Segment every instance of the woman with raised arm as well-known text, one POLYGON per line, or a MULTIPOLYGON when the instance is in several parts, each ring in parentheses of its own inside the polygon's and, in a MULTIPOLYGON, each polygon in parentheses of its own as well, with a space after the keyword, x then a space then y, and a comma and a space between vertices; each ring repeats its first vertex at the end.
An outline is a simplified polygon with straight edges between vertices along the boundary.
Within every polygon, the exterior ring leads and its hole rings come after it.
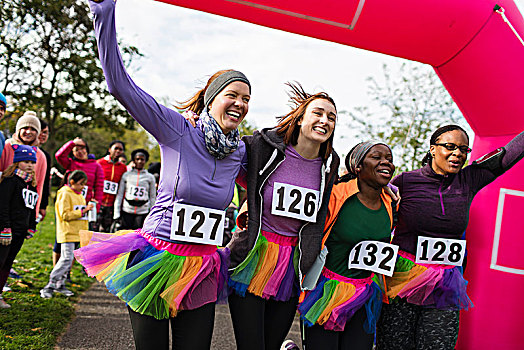
POLYGON ((248 216, 247 231, 236 232, 228 246, 231 250, 231 273, 229 284, 232 290, 229 301, 236 341, 237 349, 278 350, 289 330, 296 312, 300 289, 313 289, 315 280, 309 284, 302 279, 309 271, 320 252, 323 230, 331 189, 337 174, 339 159, 332 147, 337 116, 334 100, 325 93, 308 94, 298 85, 288 84, 291 88, 290 98, 295 107, 289 113, 282 117, 275 128, 262 130, 244 138, 248 154, 247 186, 248 216))
POLYGON ((169 326, 171 322, 173 349, 210 349, 216 300, 227 297, 225 291, 227 271, 227 250, 217 251, 224 210, 232 199, 235 179, 241 170, 246 168, 246 148, 239 138, 238 126, 248 112, 251 89, 248 79, 240 72, 232 70, 219 71, 209 78, 206 86, 180 107, 201 115, 197 127, 193 128, 179 113, 160 104, 136 85, 126 72, 117 44, 115 25, 115 1, 108 0, 100 2, 90 2, 101 63, 110 91, 127 110, 159 143, 163 160, 156 202, 141 229, 116 236, 95 232, 89 245, 76 251, 76 256, 90 275, 104 281, 109 290, 123 300, 128 306, 135 342, 137 349, 169 349, 169 326))
POLYGON ((466 241, 463 236, 468 223, 470 205, 476 194, 524 157, 524 131, 516 136, 511 142, 463 168, 470 151, 468 134, 458 125, 447 125, 436 129, 430 140, 430 148, 424 159, 422 168, 400 174, 391 181, 399 188, 401 199, 398 215, 398 221, 392 243, 400 246, 394 276, 386 278, 387 294, 391 302, 384 305, 377 329, 377 349, 454 349, 457 340, 459 327, 459 311, 473 306, 466 292, 467 281, 462 277, 462 266, 465 255, 466 241))
POLYGON ((395 169, 391 149, 385 143, 370 141, 358 143, 347 155, 345 161, 348 174, 342 177, 333 188, 329 202, 328 214, 325 224, 323 242, 328 251, 321 278, 314 290, 304 293, 298 309, 305 326, 302 330, 304 348, 308 350, 340 350, 344 349, 369 350, 373 349, 375 328, 382 302, 382 292, 373 279, 393 272, 396 248, 389 244, 396 211, 396 201, 393 201, 386 189, 395 169))

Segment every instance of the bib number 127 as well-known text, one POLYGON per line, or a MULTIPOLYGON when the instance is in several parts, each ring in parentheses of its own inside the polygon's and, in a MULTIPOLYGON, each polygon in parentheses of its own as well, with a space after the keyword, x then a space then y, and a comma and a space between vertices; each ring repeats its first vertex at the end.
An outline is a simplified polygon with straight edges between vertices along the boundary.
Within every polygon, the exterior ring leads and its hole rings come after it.
POLYGON ((213 245, 221 245, 223 241, 224 221, 225 213, 224 211, 177 203, 175 203, 173 209, 171 232, 170 238, 174 240, 213 245))

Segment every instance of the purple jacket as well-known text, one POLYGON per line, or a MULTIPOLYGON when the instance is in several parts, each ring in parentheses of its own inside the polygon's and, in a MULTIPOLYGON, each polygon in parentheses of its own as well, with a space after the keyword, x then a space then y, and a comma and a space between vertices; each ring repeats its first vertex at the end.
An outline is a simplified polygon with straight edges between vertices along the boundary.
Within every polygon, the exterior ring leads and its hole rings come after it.
POLYGON ((477 192, 490 183, 524 157, 524 131, 518 135, 498 153, 492 157, 488 164, 476 162, 460 170, 457 174, 445 175, 436 174, 428 163, 420 169, 400 174, 391 181, 399 188, 401 199, 398 214, 398 221, 392 243, 399 245, 401 250, 415 254, 418 236, 423 236, 439 238, 460 239, 467 227, 471 203, 477 192))
POLYGON ((247 167, 245 145, 241 142, 237 150, 222 160, 218 160, 209 154, 206 148, 201 124, 197 122, 197 128, 193 128, 179 113, 160 104, 152 97, 139 88, 126 73, 117 44, 115 25, 115 4, 112 0, 99 3, 89 2, 94 15, 96 35, 100 58, 110 93, 122 104, 135 120, 154 136, 160 145, 162 165, 156 202, 145 221, 143 230, 152 235, 165 240, 169 240, 171 228, 172 206, 175 202, 224 210, 232 200, 236 178, 240 170, 247 167))

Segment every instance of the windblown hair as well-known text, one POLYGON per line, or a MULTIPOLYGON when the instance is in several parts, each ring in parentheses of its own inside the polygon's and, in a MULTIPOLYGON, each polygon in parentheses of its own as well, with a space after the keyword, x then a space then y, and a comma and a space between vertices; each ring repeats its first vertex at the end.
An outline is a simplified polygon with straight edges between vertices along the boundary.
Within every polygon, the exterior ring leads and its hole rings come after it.
MULTIPOLYGON (((457 125, 449 124, 451 125, 446 125, 438 128, 432 135, 430 139, 430 146, 436 144, 438 140, 439 137, 443 134, 451 131, 458 130, 462 131, 465 135, 469 144, 469 137, 466 131, 461 127, 457 125)), ((428 151, 422 160, 422 166, 423 166, 429 163, 431 166, 432 158, 430 151, 428 151)))
MULTIPOLYGON (((14 171, 17 169, 20 162, 17 162, 10 165, 3 171, 1 176, 0 178, 0 182, 2 182, 5 178, 14 176, 14 171)), ((36 175, 34 170, 31 171, 32 175, 32 180, 31 185, 34 187, 38 186, 37 185, 36 175)))
MULTIPOLYGON (((278 134, 283 135, 285 145, 290 144, 294 146, 298 143, 298 139, 300 132, 300 127, 299 123, 303 117, 308 106, 311 102, 317 99, 324 99, 328 101, 337 109, 334 101, 326 92, 320 92, 313 94, 306 93, 299 82, 292 83, 288 82, 285 84, 292 89, 288 92, 289 100, 293 110, 281 117, 277 117, 278 121, 278 134)), ((324 161, 329 157, 333 150, 333 145, 334 133, 332 133, 328 140, 321 144, 319 152, 319 155, 324 161)))
POLYGON ((224 73, 229 71, 233 71, 231 68, 226 70, 221 70, 213 74, 208 80, 204 88, 201 89, 190 98, 187 100, 178 103, 175 107, 180 110, 188 110, 193 112, 200 116, 205 107, 204 100, 205 93, 210 85, 216 78, 224 73))

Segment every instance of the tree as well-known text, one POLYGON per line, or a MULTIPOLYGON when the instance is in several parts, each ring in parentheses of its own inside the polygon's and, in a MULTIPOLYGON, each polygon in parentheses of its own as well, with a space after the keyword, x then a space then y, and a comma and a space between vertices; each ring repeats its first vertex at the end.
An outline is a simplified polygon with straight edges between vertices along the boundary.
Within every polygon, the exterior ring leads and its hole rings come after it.
POLYGON ((412 63, 403 63, 396 74, 391 74, 391 68, 386 65, 383 66, 384 78, 382 83, 373 77, 369 77, 368 93, 372 98, 380 106, 378 111, 372 110, 366 106, 356 108, 349 113, 352 118, 352 126, 357 124, 358 136, 360 140, 377 139, 386 142, 394 151, 394 161, 398 171, 412 170, 421 166, 421 161, 428 149, 429 138, 437 127, 447 124, 458 124, 469 129, 465 120, 448 93, 432 69, 428 66, 412 63))
MULTIPOLYGON (((0 54, 3 58, 0 62, 0 89, 9 97, 16 108, 10 117, 17 117, 28 109, 37 111, 41 117, 49 123, 51 135, 60 135, 66 139, 70 139, 90 129, 105 128, 121 132, 125 129, 134 129, 134 121, 108 92, 103 73, 99 66, 97 48, 89 8, 84 0, 0 0, 0 21, 1 25, 0 40, 0 54)), ((120 45, 127 66, 140 54, 135 47, 120 45)), ((57 141, 53 136, 45 147, 51 150, 56 150, 57 141)))

